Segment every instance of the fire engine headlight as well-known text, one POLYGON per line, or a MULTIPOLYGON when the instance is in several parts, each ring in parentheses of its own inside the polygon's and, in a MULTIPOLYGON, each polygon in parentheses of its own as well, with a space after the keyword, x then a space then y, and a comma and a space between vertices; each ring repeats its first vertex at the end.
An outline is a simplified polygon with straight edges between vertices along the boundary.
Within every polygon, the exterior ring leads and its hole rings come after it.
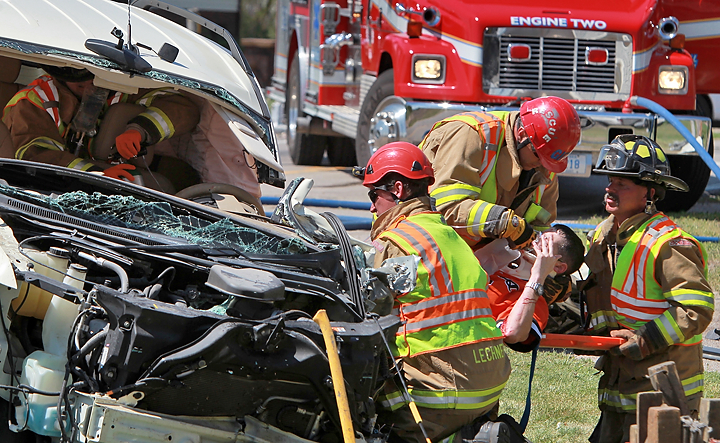
POLYGON ((416 83, 421 83, 440 84, 445 82, 445 57, 440 55, 414 55, 412 61, 412 80, 416 83))
POLYGON ((684 66, 662 66, 659 68, 658 83, 658 92, 662 94, 687 94, 687 89, 688 68, 684 66))

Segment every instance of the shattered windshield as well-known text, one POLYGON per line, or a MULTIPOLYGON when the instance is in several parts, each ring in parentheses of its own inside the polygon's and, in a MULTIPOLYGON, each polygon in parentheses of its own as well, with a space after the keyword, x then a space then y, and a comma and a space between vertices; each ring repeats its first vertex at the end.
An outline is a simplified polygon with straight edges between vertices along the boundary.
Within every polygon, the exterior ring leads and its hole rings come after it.
POLYGON ((68 192, 60 195, 47 196, 0 184, 0 193, 33 204, 39 204, 54 211, 77 217, 100 224, 165 235, 197 245, 210 248, 225 247, 242 253, 265 254, 301 254, 309 252, 303 241, 297 238, 286 238, 274 236, 252 228, 241 226, 227 218, 215 221, 211 221, 191 215, 176 215, 168 202, 147 202, 132 196, 114 195, 107 195, 97 192, 91 194, 81 191, 68 192))

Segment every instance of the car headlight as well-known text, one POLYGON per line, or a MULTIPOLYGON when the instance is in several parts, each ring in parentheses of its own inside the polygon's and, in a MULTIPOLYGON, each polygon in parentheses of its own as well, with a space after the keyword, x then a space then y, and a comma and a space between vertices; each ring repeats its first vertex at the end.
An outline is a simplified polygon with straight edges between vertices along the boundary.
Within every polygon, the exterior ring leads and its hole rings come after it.
POLYGON ((445 57, 440 55, 416 55, 413 56, 412 63, 412 81, 416 83, 433 84, 437 84, 444 83, 445 79, 445 57))
POLYGON ((658 92, 661 94, 686 94, 688 89, 687 83, 688 75, 688 68, 684 66, 662 66, 659 68, 658 83, 658 92))

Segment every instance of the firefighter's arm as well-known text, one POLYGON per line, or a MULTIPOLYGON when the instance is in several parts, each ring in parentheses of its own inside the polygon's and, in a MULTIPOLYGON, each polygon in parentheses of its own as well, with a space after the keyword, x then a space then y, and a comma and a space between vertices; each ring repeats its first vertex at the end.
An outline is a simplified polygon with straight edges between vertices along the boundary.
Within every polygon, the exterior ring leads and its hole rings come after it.
POLYGON ((542 195, 539 205, 532 204, 528 212, 533 211, 537 211, 537 216, 533 217, 532 225, 538 227, 549 227, 552 222, 556 220, 557 216, 557 203, 559 196, 559 184, 557 175, 553 174, 550 184, 547 185, 542 195), (533 206, 539 206, 536 208, 533 206))
POLYGON ((143 146, 149 146, 171 137, 191 132, 199 122, 200 110, 192 101, 183 95, 171 89, 158 89, 147 91, 143 91, 138 95, 130 97, 130 101, 145 106, 147 109, 129 121, 127 129, 140 132, 143 146))
POLYGON ((534 238, 533 231, 521 217, 515 215, 513 211, 504 206, 494 204, 481 199, 482 186, 481 178, 485 149, 485 141, 480 134, 468 125, 461 122, 451 122, 430 133, 423 143, 423 150, 433 165, 435 176, 435 182, 431 189, 431 196, 435 199, 437 207, 443 214, 447 223, 466 239, 472 242, 476 242, 484 238, 509 238, 516 247, 526 247, 534 238))
POLYGON ((555 245, 545 235, 532 244, 536 255, 536 259, 532 267, 530 277, 524 287, 518 300, 513 307, 502 329, 505 343, 515 343, 525 341, 529 335, 537 303, 543 298, 538 292, 544 290, 544 283, 554 268, 560 256, 556 254, 555 245), (533 287, 534 285, 540 285, 537 292, 533 287))
MULTIPOLYGON (((29 100, 20 100, 12 105, 5 108, 3 122, 9 128, 15 151, 13 155, 14 158, 67 167, 85 171, 97 171, 102 170, 92 163, 80 159, 68 150, 53 120, 45 109, 41 109, 29 100)), ((3 152, 3 156, 10 154, 3 152)))
POLYGON ((28 100, 24 99, 4 108, 3 122, 9 129, 12 142, 15 148, 14 158, 64 165, 62 162, 37 160, 37 156, 49 150, 61 152, 65 150, 64 142, 55 123, 46 110, 28 100))
POLYGON ((658 317, 639 328, 626 344, 620 345, 620 351, 631 358, 639 360, 649 355, 665 350, 668 346, 690 340, 697 335, 700 340, 702 333, 712 320, 714 305, 713 293, 706 278, 702 253, 695 243, 684 239, 678 239, 671 242, 680 244, 665 244, 662 248, 656 264, 655 277, 662 287, 664 296, 671 306, 658 317))

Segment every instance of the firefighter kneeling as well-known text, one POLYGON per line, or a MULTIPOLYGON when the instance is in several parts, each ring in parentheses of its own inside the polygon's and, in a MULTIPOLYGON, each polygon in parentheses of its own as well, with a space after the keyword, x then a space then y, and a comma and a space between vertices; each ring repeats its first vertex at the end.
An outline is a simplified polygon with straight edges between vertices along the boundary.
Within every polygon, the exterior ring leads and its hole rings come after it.
POLYGON ((401 383, 390 380, 385 386, 379 400, 381 407, 379 422, 392 426, 390 441, 424 442, 445 439, 463 427, 477 421, 496 406, 510 373, 510 363, 505 353, 502 334, 495 324, 487 295, 488 276, 479 264, 466 242, 446 223, 428 195, 428 187, 435 181, 431 164, 421 150, 411 143, 395 142, 383 146, 370 159, 364 171, 364 185, 370 189, 371 211, 378 216, 372 225, 371 236, 376 251, 375 268, 381 267, 386 260, 416 255, 418 261, 415 287, 407 292, 395 294, 394 311, 403 322, 391 346, 395 359, 402 362, 401 383), (418 407, 422 428, 410 410, 411 402, 418 407), (405 384, 411 401, 404 395, 405 384))

